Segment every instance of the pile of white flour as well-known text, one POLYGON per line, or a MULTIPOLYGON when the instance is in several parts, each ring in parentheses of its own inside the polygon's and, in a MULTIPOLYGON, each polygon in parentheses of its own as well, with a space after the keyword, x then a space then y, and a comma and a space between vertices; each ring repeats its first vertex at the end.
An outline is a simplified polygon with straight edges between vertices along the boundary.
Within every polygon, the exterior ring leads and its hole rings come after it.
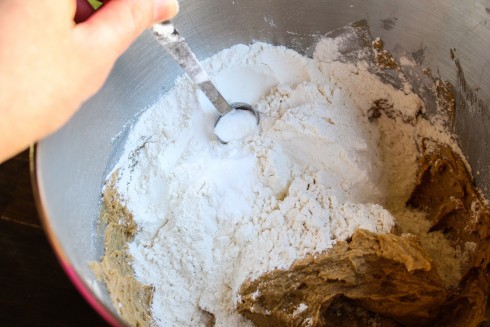
MULTIPOLYGON (((396 212, 403 209, 415 181, 418 139, 429 133, 431 138, 449 138, 424 121, 414 124, 402 124, 400 120, 417 121, 416 115, 425 108, 420 99, 407 87, 399 91, 368 72, 366 63, 349 64, 333 61, 338 54, 332 42, 325 40, 320 42, 313 60, 290 50, 261 43, 249 46, 239 45, 223 51, 204 62, 204 66, 229 102, 250 102, 261 114, 260 127, 247 126, 245 136, 222 146, 212 132, 217 111, 186 77, 179 78, 174 87, 155 106, 144 112, 130 133, 122 157, 114 169, 118 172, 117 189, 139 228, 134 241, 128 245, 136 277, 141 283, 155 286, 152 312, 155 323, 162 326, 205 324, 212 312, 218 326, 246 326, 251 324, 234 310, 239 288, 245 280, 278 268, 287 269, 294 261, 308 254, 327 250, 340 240, 347 240, 358 227, 380 233, 390 232, 395 225, 396 212), (377 124, 369 121, 369 110, 378 99, 386 99, 401 116, 394 119, 381 118, 377 124)), ((228 133, 231 126, 223 126, 228 133)))

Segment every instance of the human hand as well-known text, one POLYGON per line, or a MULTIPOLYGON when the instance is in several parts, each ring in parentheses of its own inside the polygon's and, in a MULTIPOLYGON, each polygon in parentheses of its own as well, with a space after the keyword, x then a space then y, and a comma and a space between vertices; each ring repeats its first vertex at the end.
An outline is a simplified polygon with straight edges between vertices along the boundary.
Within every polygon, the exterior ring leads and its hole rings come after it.
POLYGON ((73 115, 83 102, 96 93, 105 81, 116 60, 140 34, 144 29, 157 22, 169 19, 176 15, 178 8, 177 0, 110 0, 83 23, 75 24, 76 0, 65 0, 61 1, 45 0, 28 1, 18 0, 2 0, 0 4, 0 162, 9 158, 36 141, 58 129, 73 115))

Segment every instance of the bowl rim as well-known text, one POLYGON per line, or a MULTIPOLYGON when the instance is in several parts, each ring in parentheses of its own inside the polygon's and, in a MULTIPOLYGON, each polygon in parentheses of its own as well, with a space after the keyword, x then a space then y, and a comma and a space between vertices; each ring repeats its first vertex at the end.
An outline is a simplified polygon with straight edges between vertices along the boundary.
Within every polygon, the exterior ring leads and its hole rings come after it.
POLYGON ((34 200, 40 219, 41 225, 54 252, 58 261, 71 282, 82 296, 89 304, 106 322, 112 326, 119 327, 126 326, 126 323, 105 304, 98 297, 87 284, 75 268, 58 240, 54 231, 51 225, 51 221, 44 206, 45 200, 45 196, 41 190, 42 181, 39 178, 38 169, 39 171, 38 153, 39 155, 38 142, 30 146, 29 153, 29 164, 30 176, 34 200))

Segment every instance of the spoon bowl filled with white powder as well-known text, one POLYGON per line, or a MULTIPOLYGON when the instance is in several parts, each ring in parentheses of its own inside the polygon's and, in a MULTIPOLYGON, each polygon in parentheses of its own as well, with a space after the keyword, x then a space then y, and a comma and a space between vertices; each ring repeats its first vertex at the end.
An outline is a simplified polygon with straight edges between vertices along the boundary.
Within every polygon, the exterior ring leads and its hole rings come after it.
POLYGON ((249 105, 244 103, 236 103, 231 106, 235 108, 225 116, 220 116, 217 120, 214 127, 214 132, 216 136, 221 143, 226 144, 232 141, 240 140, 251 133, 257 130, 260 123, 260 113, 258 112, 249 105))

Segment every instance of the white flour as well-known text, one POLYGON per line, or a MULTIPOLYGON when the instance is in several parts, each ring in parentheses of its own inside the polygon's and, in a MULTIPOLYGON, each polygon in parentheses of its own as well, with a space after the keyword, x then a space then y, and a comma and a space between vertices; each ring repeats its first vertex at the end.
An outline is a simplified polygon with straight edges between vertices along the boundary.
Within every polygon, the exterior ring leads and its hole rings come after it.
MULTIPOLYGON (((217 326, 250 325, 248 321, 233 310, 239 287, 247 279, 277 268, 288 268, 296 259, 331 248, 336 241, 348 239, 358 227, 381 233, 391 232, 395 222, 393 217, 385 208, 398 208, 406 201, 413 186, 416 170, 417 148, 416 139, 429 132, 433 138, 438 135, 428 124, 406 125, 399 129, 400 119, 414 119, 424 105, 415 94, 384 84, 361 63, 356 65, 334 62, 338 55, 333 41, 321 41, 313 60, 303 57, 291 50, 259 43, 250 46, 238 45, 223 51, 204 62, 204 66, 229 102, 248 102, 261 112, 260 128, 248 130, 225 146, 215 140, 213 129, 216 113, 212 106, 186 77, 178 79, 174 88, 152 108, 144 113, 131 131, 123 154, 115 169, 119 171, 118 190, 140 229, 129 248, 136 276, 141 283, 154 285, 155 289, 152 311, 155 322, 161 326, 184 325, 204 325, 213 313, 217 326), (368 122, 368 112, 374 100, 385 99, 403 115, 395 120, 380 118, 378 125, 368 122)), ((223 126, 225 133, 233 133, 233 127, 223 126)), ((231 118, 226 124, 235 124, 231 118)))

